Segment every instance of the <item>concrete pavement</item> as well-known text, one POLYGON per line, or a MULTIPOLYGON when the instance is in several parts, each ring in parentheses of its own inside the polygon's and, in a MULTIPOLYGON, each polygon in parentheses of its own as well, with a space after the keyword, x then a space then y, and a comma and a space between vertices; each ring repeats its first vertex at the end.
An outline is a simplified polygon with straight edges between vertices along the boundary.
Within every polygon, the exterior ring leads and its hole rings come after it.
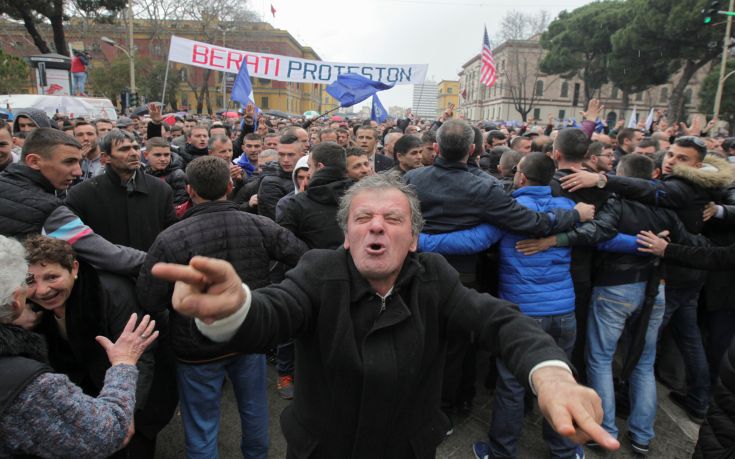
MULTIPOLYGON (((698 426, 690 421, 682 410, 669 401, 667 395, 668 390, 659 384, 658 398, 659 406, 655 427, 656 436, 652 443, 649 458, 675 459, 691 457, 696 441, 698 426)), ((456 419, 454 433, 441 444, 437 452, 437 458, 470 459, 474 457, 471 448, 474 441, 486 439, 489 415, 492 398, 482 384, 485 369, 481 367, 478 373, 478 391, 473 408, 467 417, 456 419)), ((239 451, 240 423, 231 384, 227 383, 223 397, 221 425, 219 440, 220 457, 226 459, 243 457, 239 451)), ((273 366, 268 365, 270 421, 270 445, 269 458, 285 458, 286 445, 278 423, 279 414, 289 402, 279 399, 276 389, 276 372, 273 366)), ((541 435, 541 417, 536 407, 533 414, 525 417, 523 435, 519 443, 519 458, 543 458, 548 457, 541 435)), ((184 437, 179 412, 158 438, 157 458, 170 459, 184 458, 184 437)), ((625 421, 617 419, 622 446, 619 452, 609 453, 586 450, 587 458, 636 458, 625 440, 625 421)))

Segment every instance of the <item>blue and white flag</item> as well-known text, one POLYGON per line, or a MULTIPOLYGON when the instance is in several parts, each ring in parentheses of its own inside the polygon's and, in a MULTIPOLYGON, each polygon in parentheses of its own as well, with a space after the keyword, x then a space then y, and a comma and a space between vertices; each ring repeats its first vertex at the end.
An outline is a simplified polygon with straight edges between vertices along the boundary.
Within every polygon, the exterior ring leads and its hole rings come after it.
POLYGON ((339 102, 341 107, 348 107, 356 104, 366 99, 379 91, 392 88, 395 85, 390 85, 376 81, 371 80, 361 75, 349 73, 339 75, 336 81, 326 87, 326 91, 335 99, 339 102))
POLYGON ((372 101, 371 120, 375 121, 379 123, 382 123, 386 121, 388 117, 388 113, 383 106, 380 101, 376 93, 372 97, 372 101))
POLYGON ((254 98, 252 85, 246 63, 242 62, 231 92, 231 100, 240 103, 244 108, 249 102, 256 106, 254 98))
POLYGON ((647 131, 650 131, 652 124, 653 126, 654 116, 654 108, 652 107, 647 117, 645 127, 647 131))
POLYGON ((637 126, 637 106, 634 105, 634 108, 631 116, 628 123, 627 127, 635 129, 637 126))

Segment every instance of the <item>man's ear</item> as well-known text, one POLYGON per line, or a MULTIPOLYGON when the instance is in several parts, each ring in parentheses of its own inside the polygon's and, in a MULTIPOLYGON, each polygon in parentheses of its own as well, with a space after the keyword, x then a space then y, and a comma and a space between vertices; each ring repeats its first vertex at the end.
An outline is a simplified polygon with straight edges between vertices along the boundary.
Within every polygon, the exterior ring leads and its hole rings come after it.
POLYGON ((33 153, 27 153, 24 159, 25 164, 29 167, 35 170, 40 170, 40 165, 43 159, 39 154, 33 153))
POLYGON ((187 193, 192 199, 196 197, 197 195, 192 186, 188 184, 186 184, 185 188, 187 193))
POLYGON ((433 148, 434 152, 438 155, 440 153, 438 143, 433 143, 433 148))

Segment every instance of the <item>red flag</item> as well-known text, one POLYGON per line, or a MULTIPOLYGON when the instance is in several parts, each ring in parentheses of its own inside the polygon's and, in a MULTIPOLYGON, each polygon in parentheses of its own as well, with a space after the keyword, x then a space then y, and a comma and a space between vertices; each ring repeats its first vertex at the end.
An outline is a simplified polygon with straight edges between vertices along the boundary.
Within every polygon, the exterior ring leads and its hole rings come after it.
POLYGON ((491 50, 487 31, 485 26, 481 57, 482 66, 481 67, 481 75, 480 82, 488 87, 491 87, 497 79, 496 69, 493 55, 491 50))
POLYGON ((271 12, 274 18, 275 18, 276 10, 272 4, 271 5, 271 12))

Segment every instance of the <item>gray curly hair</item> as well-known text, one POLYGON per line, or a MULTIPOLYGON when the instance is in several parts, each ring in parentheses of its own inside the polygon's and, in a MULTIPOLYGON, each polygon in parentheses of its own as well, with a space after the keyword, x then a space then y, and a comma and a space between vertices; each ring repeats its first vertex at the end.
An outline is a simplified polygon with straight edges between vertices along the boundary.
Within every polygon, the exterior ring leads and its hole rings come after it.
POLYGON ((368 192, 380 190, 395 189, 403 193, 408 200, 411 214, 411 219, 412 235, 417 238, 423 227, 424 222, 421 212, 419 199, 413 187, 404 183, 397 172, 386 172, 363 178, 351 187, 343 196, 340 201, 337 217, 338 223, 343 232, 346 233, 348 224, 349 212, 352 201, 357 194, 364 192, 368 192))
POLYGON ((0 323, 7 323, 13 320, 15 313, 12 307, 13 295, 18 288, 24 285, 26 275, 28 271, 28 265, 26 258, 25 251, 21 243, 14 239, 3 236, 0 236, 0 323))

